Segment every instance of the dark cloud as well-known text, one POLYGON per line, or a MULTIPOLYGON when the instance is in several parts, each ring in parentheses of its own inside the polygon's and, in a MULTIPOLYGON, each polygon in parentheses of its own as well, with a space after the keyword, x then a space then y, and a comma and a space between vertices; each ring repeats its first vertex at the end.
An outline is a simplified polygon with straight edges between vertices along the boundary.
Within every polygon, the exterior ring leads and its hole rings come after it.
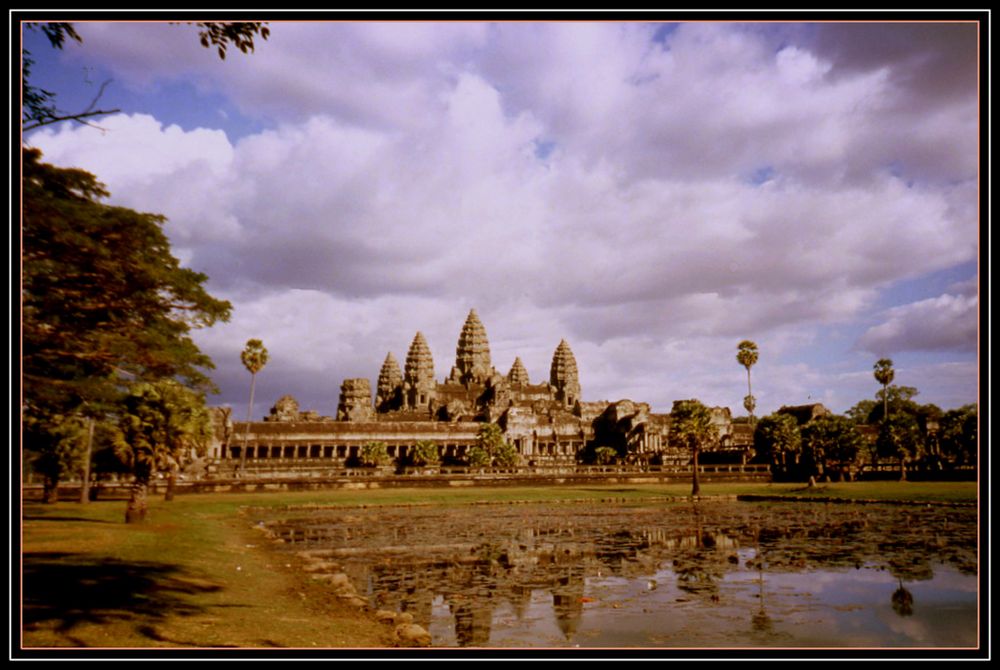
POLYGON ((894 81, 903 93, 900 104, 941 106, 976 95, 979 52, 979 25, 971 22, 918 22, 850 23, 823 23, 812 33, 809 45, 820 57, 830 60, 833 65, 832 76, 842 76, 888 68, 894 81))

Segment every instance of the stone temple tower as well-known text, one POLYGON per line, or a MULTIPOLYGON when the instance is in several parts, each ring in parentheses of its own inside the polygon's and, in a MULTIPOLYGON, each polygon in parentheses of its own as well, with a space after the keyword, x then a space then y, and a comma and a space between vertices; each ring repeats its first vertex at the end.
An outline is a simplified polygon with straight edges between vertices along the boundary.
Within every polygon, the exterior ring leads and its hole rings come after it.
POLYGON ((511 369, 507 377, 509 383, 517 385, 527 385, 530 383, 528 373, 523 363, 519 357, 516 357, 511 369))
POLYGON ((553 356, 550 374, 550 384, 554 387, 557 400, 567 407, 572 407, 581 397, 581 388, 579 383, 577 365, 573 353, 565 340, 561 340, 553 356))
POLYGON ((428 407, 435 396, 436 384, 434 377, 434 367, 431 353, 423 334, 418 331, 415 336, 407 355, 403 378, 403 399, 405 406, 409 409, 423 409, 428 407))
POLYGON ((377 383, 375 404, 377 411, 382 412, 397 410, 402 406, 402 400, 403 376, 398 363, 392 353, 389 351, 382 366, 377 383))
POLYGON ((337 413, 337 421, 370 421, 374 419, 375 412, 372 403, 370 381, 365 378, 344 379, 341 387, 337 413))
POLYGON ((456 353, 456 363, 448 380, 453 383, 459 383, 464 385, 485 383, 495 372, 492 367, 488 340, 485 328, 474 309, 471 309, 459 337, 456 353))

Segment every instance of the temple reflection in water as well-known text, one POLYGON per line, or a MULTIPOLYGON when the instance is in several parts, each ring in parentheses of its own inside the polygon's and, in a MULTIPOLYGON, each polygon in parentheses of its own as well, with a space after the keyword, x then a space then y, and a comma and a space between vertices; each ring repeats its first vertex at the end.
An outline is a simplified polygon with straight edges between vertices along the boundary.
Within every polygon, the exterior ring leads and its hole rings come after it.
MULTIPOLYGON (((736 584, 747 599, 744 627, 762 640, 781 621, 765 608, 764 575, 828 568, 853 569, 876 565, 904 580, 932 578, 931 560, 947 559, 962 572, 975 574, 975 523, 950 523, 949 553, 941 553, 942 510, 916 509, 890 528, 889 518, 877 506, 776 506, 765 514, 751 505, 734 503, 721 505, 675 504, 668 506, 564 505, 560 508, 520 505, 483 507, 470 519, 457 519, 453 509, 325 511, 268 522, 269 532, 291 550, 305 549, 329 562, 330 569, 345 573, 373 608, 410 613, 418 624, 436 633, 435 644, 481 647, 492 644, 498 618, 519 622, 535 616, 534 625, 553 627, 553 646, 578 638, 588 608, 614 608, 618 603, 596 602, 591 587, 603 584, 661 592, 658 607, 676 606, 733 607, 736 584)), ((643 612, 627 602, 621 606, 637 617, 643 612)))

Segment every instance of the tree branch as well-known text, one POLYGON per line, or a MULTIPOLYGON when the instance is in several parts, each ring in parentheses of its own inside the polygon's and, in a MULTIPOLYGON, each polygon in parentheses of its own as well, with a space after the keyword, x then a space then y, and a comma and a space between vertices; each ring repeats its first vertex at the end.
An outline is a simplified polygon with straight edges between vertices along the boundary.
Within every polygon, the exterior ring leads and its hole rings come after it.
POLYGON ((105 115, 120 112, 120 109, 114 109, 112 110, 101 110, 52 118, 43 120, 24 126, 22 131, 29 131, 42 126, 69 120, 74 120, 84 125, 88 125, 97 128, 99 128, 80 119, 101 115, 105 115))

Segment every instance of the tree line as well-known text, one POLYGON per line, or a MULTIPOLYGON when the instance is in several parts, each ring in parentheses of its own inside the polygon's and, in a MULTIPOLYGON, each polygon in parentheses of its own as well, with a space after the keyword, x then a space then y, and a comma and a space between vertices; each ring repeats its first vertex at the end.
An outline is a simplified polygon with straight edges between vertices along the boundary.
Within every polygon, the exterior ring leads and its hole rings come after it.
POLYGON ((820 477, 850 478, 863 468, 877 469, 881 463, 891 462, 898 468, 900 479, 906 480, 908 467, 935 472, 976 465, 978 449, 978 407, 972 403, 945 412, 933 403, 921 404, 913 400, 919 393, 916 387, 893 385, 895 375, 892 359, 882 358, 874 364, 873 375, 882 388, 872 398, 859 401, 842 415, 823 415, 801 423, 792 413, 779 411, 761 418, 752 434, 756 460, 769 463, 777 476, 793 479, 820 477))

